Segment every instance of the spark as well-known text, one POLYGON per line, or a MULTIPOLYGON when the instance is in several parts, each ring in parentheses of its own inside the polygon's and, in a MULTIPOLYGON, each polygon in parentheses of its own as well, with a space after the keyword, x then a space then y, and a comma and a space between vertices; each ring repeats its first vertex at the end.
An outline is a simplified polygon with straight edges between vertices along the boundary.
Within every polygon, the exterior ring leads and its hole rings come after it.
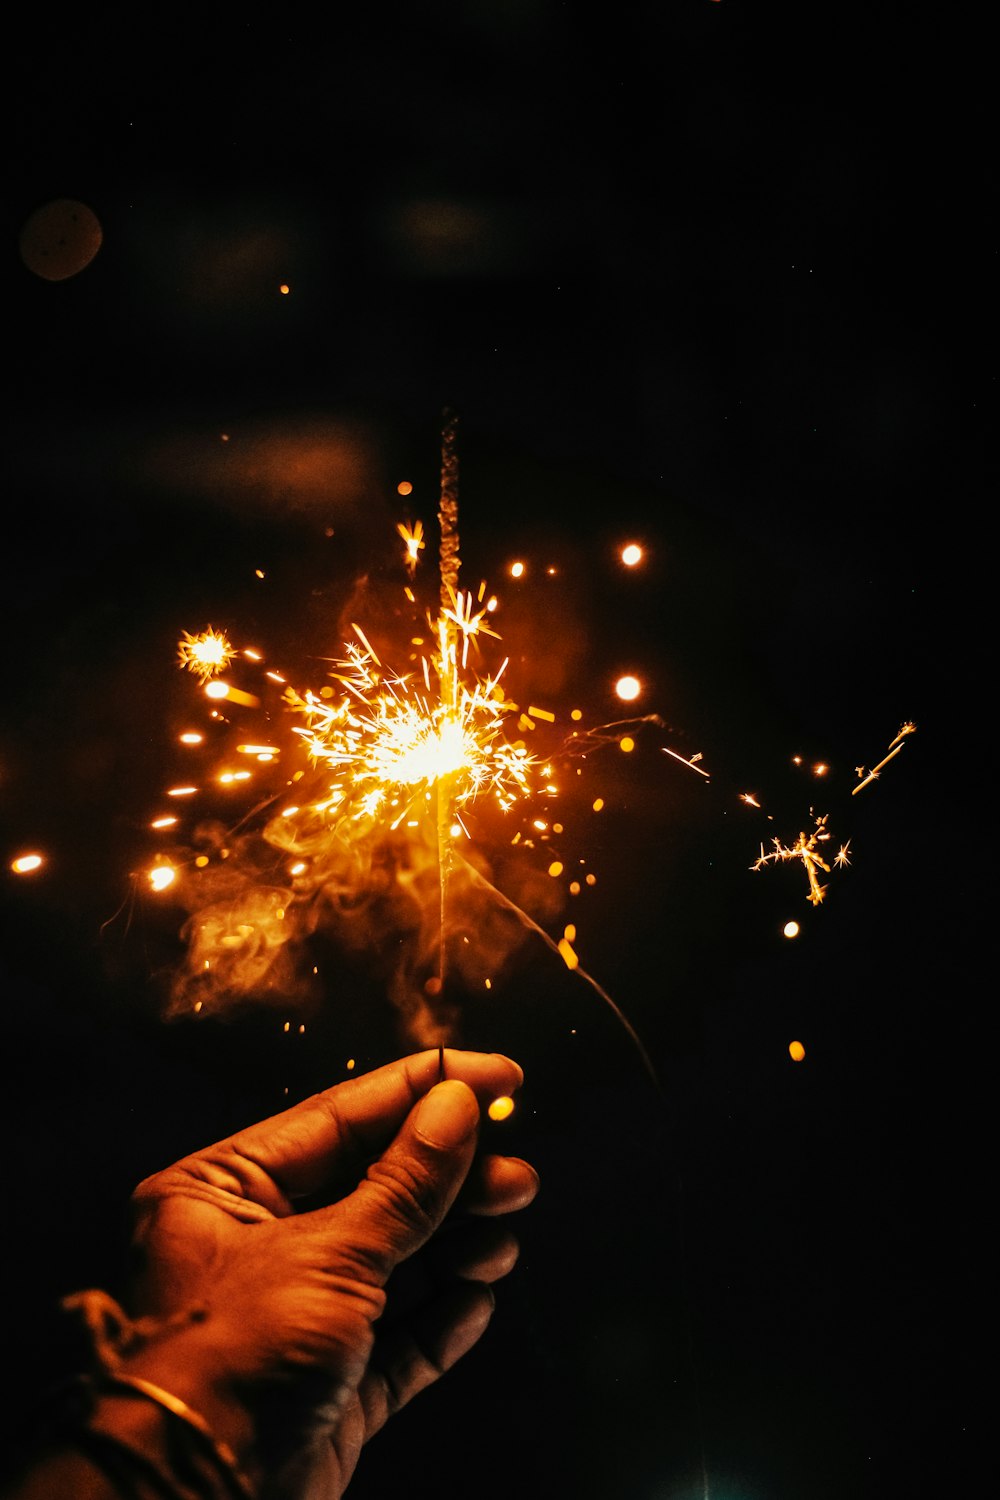
POLYGON ((530 770, 535 763, 522 742, 510 743, 502 733, 509 708, 502 693, 496 696, 500 673, 470 682, 457 676, 452 663, 448 669, 454 690, 452 702, 415 688, 411 677, 385 672, 372 651, 350 643, 332 675, 345 689, 336 702, 323 701, 310 691, 302 695, 289 687, 284 700, 306 723, 294 730, 303 739, 310 760, 335 772, 330 788, 337 822, 371 820, 388 808, 393 829, 425 803, 428 794, 444 777, 453 777, 453 801, 459 809, 483 794, 493 794, 503 811, 530 792, 530 770))
POLYGON ((667 754, 689 768, 694 770, 707 779, 710 779, 710 774, 696 763, 702 759, 702 753, 698 752, 689 758, 686 758, 677 752, 667 747, 661 747, 663 753, 667 754))
POLYGON ((621 552, 621 560, 627 567, 634 567, 640 562, 643 556, 643 550, 638 544, 632 543, 626 545, 621 552))
POLYGON ((462 665, 464 669, 467 664, 468 644, 470 639, 480 634, 487 635, 499 639, 499 634, 483 622, 487 612, 487 608, 474 612, 471 591, 465 593, 458 591, 454 596, 454 604, 452 608, 442 610, 440 620, 452 622, 462 635, 462 665))
POLYGON ((915 732, 917 727, 915 723, 907 721, 902 726, 888 747, 888 752, 879 763, 869 770, 862 766, 856 767, 856 773, 861 779, 851 792, 855 795, 873 781, 878 779, 883 768, 905 748, 907 736, 915 732))
MULTIPOLYGON (((829 873, 831 868, 819 851, 819 845, 829 840, 831 836, 826 828, 828 813, 815 818, 815 827, 812 833, 800 832, 795 842, 789 846, 783 845, 777 837, 772 840, 773 849, 766 853, 761 843, 759 859, 749 868, 755 871, 764 867, 769 863, 797 859, 801 861, 807 874, 810 889, 807 899, 814 905, 819 905, 824 899, 827 887, 821 883, 817 871, 829 873)), ((835 859, 835 864, 842 867, 850 862, 846 856, 847 844, 835 859)))
MULTIPOLYGON (((406 523, 398 523, 397 531, 404 541, 405 549, 405 560, 408 572, 412 576, 419 558, 419 553, 425 546, 422 520, 418 520, 411 526, 406 523)), ((404 491, 400 485, 400 493, 409 493, 404 491)))
POLYGON ((203 631, 194 635, 184 630, 178 646, 178 661, 180 666, 189 670, 204 684, 225 669, 237 652, 224 633, 217 631, 210 625, 203 631))

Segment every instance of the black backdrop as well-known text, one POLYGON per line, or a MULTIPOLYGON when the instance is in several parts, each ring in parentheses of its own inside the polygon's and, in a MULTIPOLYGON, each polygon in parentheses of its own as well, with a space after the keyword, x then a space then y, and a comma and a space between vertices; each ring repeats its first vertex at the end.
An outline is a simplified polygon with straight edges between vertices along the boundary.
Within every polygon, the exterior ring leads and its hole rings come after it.
POLYGON ((494 990, 461 996, 456 1039, 517 1056, 528 1076, 517 1113, 494 1134, 539 1165, 544 1191, 519 1224, 524 1252, 481 1347, 371 1445, 352 1493, 762 1500, 935 1493, 968 1477, 977 1286, 967 1259, 978 1221, 976 907, 978 826, 989 806, 968 790, 984 759, 979 568, 983 550, 987 174, 975 35, 952 21, 822 7, 781 20, 723 0, 585 16, 577 6, 463 3, 313 22, 203 18, 111 40, 82 22, 22 22, 10 39, 16 82, 7 97, 4 304, 8 374, 2 777, 9 1361, 18 1373, 9 1426, 62 1354, 53 1302, 81 1284, 116 1282, 129 1188, 172 1157, 409 1045, 362 961, 322 948, 320 1002, 224 1007, 165 1025, 158 1006, 181 918, 142 887, 149 810, 176 766, 168 743, 189 688, 172 663, 179 632, 213 621, 285 658, 336 653, 343 620, 398 572, 397 520, 422 515, 432 555, 441 410, 458 410, 463 578, 497 587, 512 688, 601 723, 622 716, 608 685, 626 667, 644 678, 643 712, 658 714, 628 758, 611 745, 587 758, 587 777, 608 803, 585 843, 598 883, 579 904, 579 954, 639 1033, 658 1080, 600 996, 535 940, 512 956, 494 990), (100 251, 74 274, 52 281, 22 232, 33 211, 60 197, 83 202, 102 225, 100 251), (799 865, 749 872, 762 838, 792 838, 820 812, 853 858, 814 909, 799 865), (874 785, 851 792, 908 719, 918 728, 874 785), (34 878, 14 875, 9 860, 38 846, 48 861, 34 878), (645 566, 626 574, 616 550, 633 536, 647 545, 645 566), (711 782, 662 753, 702 754, 711 782), (520 587, 504 571, 518 554, 530 568, 520 587))

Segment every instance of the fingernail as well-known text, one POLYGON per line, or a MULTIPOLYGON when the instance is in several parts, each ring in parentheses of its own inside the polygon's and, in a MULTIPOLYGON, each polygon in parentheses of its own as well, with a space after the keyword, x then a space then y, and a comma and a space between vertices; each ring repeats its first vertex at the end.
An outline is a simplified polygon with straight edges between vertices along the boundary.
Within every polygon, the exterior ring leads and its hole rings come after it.
POLYGON ((479 1122, 479 1109, 475 1096, 467 1085, 458 1080, 446 1080, 435 1085, 419 1103, 414 1122, 416 1132, 431 1144, 443 1148, 454 1148, 471 1136, 479 1122))

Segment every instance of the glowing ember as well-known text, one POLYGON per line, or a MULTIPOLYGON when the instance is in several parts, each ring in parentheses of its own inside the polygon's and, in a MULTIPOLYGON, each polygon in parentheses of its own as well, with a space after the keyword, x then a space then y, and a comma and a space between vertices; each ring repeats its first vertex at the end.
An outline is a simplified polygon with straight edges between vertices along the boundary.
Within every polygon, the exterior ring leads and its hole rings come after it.
POLYGON ((38 870, 44 862, 43 856, 37 853, 29 853, 17 857, 11 862, 10 867, 13 872, 19 874, 26 874, 38 870))
POLYGON ((641 691, 641 684, 635 676, 625 675, 618 679, 615 685, 615 691, 617 696, 624 701, 632 701, 638 698, 641 691))
POLYGON ((800 924, 792 919, 784 925, 782 930, 785 937, 791 939, 799 935, 800 929, 800 924))
POLYGON ((636 544, 632 543, 625 546, 621 552, 621 559, 624 564, 629 567, 634 567, 642 560, 643 554, 642 548, 636 544))
POLYGON ((173 866, 166 864, 159 864, 148 871, 148 880, 153 890, 159 892, 167 889, 173 884, 177 873, 173 866))
POLYGON ((798 1062, 802 1061, 805 1056, 805 1049, 802 1043, 794 1039, 789 1045, 788 1050, 793 1061, 798 1062))
POLYGON ((501 1121, 508 1118, 514 1110, 514 1100, 508 1096, 500 1096, 489 1103, 487 1112, 490 1119, 494 1121, 501 1121))

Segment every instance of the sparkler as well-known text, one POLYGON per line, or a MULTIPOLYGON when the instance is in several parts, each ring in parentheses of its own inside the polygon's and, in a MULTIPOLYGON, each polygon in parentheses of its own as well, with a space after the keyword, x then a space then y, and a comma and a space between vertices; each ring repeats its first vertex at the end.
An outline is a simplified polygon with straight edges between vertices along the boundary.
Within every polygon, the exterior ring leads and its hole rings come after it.
MULTIPOLYGON (((448 942, 459 895, 507 913, 538 937, 607 1004, 628 1033, 655 1083, 656 1076, 641 1041, 616 1003, 580 964, 569 926, 556 941, 456 847, 470 836, 467 820, 474 803, 480 829, 484 806, 509 816, 518 803, 559 795, 552 764, 531 754, 522 735, 557 722, 553 711, 533 704, 523 710, 508 698, 504 682, 509 660, 480 672, 473 664, 487 639, 501 639, 488 621, 497 599, 459 587, 457 422, 446 412, 441 438, 440 541, 436 612, 427 616, 429 643, 406 672, 395 671, 358 622, 320 690, 298 688, 272 669, 262 674, 283 688, 281 703, 294 720, 292 735, 307 764, 228 832, 213 833, 196 858, 159 856, 147 878, 153 891, 169 891, 189 906, 187 968, 174 985, 174 1001, 200 1009, 204 995, 288 981, 287 946, 338 915, 341 900, 354 912, 384 867, 421 909, 419 934, 408 931, 407 970, 391 980, 390 997, 410 1016, 421 1015, 421 1039, 439 1042, 439 1073, 444 1077, 445 997, 450 959, 466 973, 477 965, 468 948, 448 942), (294 858, 283 871, 266 876, 268 857, 255 839, 294 858), (424 926, 430 868, 437 888, 434 932, 424 926)), ((260 663, 260 652, 235 648, 226 636, 210 628, 181 638, 177 661, 199 678, 219 723, 262 700, 221 675, 240 657, 260 663)), ((648 715, 570 734, 560 748, 569 758, 608 743, 632 749, 631 731, 660 718, 648 715)), ((236 754, 276 768, 288 751, 271 724, 266 735, 236 745, 236 754)), ((407 577, 413 581, 425 545, 420 521, 398 525, 407 577)), ((225 789, 251 775, 229 765, 213 781, 225 789)), ((537 840, 530 829, 509 841, 530 850, 537 840)), ((172 787, 170 795, 197 799, 199 787, 172 787)), ((179 821, 164 815, 150 824, 162 832, 179 821)), ((547 819, 532 819, 542 841, 549 836, 547 819)), ((548 874, 562 873, 562 861, 553 860, 548 874)))

